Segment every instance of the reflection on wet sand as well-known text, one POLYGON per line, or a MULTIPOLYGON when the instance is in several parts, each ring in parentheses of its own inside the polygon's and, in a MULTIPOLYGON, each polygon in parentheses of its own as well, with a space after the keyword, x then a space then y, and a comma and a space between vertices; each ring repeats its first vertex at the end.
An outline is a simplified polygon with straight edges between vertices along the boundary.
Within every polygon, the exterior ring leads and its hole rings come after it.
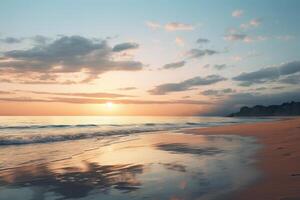
MULTIPOLYGON (((86 163, 84 172, 77 168, 62 168, 66 173, 57 173, 49 168, 47 165, 41 165, 22 168, 17 168, 9 173, 4 174, 0 179, 0 186, 19 187, 35 187, 44 188, 42 193, 49 192, 53 192, 61 196, 66 199, 73 198, 79 198, 87 196, 89 192, 96 189, 106 194, 112 188, 127 192, 138 189, 142 184, 136 179, 136 175, 143 173, 143 165, 110 165, 102 166, 96 163, 86 163)), ((39 200, 44 194, 34 194, 35 198, 32 200, 39 200)), ((37 192, 41 190, 33 190, 37 192)))
POLYGON ((170 143, 168 144, 158 144, 157 147, 158 148, 162 150, 167 151, 174 153, 190 154, 201 155, 212 155, 216 154, 221 153, 224 151, 218 148, 212 147, 211 147, 201 148, 188 145, 189 144, 179 143, 170 143))
MULTIPOLYGON (((99 199, 113 200, 120 199, 124 200, 141 199, 188 199, 207 200, 219 198, 232 191, 237 189, 251 181, 255 174, 255 170, 245 162, 248 154, 241 151, 241 147, 251 150, 253 142, 247 143, 247 140, 242 140, 238 138, 230 139, 219 136, 200 136, 175 133, 158 133, 154 134, 143 134, 129 138, 125 138, 123 142, 119 142, 101 147, 101 140, 97 141, 99 148, 91 148, 87 151, 76 152, 76 148, 72 148, 73 157, 52 162, 42 163, 26 162, 25 166, 17 166, 13 168, 0 171, 0 200, 12 199, 17 200, 42 200, 65 199, 82 199, 86 200, 99 199), (244 179, 239 178, 243 175, 244 179)), ((51 153, 65 145, 65 152, 69 151, 72 144, 81 145, 77 143, 57 143, 49 145, 40 152, 40 159, 48 156, 55 157, 51 153), (50 151, 44 151, 47 147, 50 151)), ((22 156, 22 147, 20 147, 18 156, 22 156)), ((33 160, 29 155, 27 160, 33 160)), ((5 160, 14 159, 6 157, 5 160)), ((85 143, 90 141, 81 141, 85 143)))

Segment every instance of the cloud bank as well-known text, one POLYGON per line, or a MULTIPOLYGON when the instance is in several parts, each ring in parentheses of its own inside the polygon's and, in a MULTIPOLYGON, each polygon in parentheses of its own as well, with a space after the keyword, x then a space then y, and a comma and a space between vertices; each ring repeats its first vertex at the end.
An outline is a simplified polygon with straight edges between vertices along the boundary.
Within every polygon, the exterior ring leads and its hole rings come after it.
MULTIPOLYGON (((80 36, 63 36, 49 43, 41 43, 43 39, 42 37, 39 44, 36 44, 31 48, 23 50, 15 50, 3 52, 3 56, 0 59, 0 72, 4 74, 15 74, 20 73, 25 74, 36 73, 40 75, 47 75, 52 78, 58 75, 58 73, 69 73, 84 72, 88 74, 91 80, 97 78, 98 75, 109 71, 134 71, 141 70, 143 66, 142 62, 131 60, 118 60, 114 59, 114 53, 129 49, 138 48, 138 44, 134 43, 124 43, 117 45, 113 48, 110 47, 105 40, 100 40, 102 41, 87 38, 80 36)), ((50 80, 50 82, 55 82, 55 80, 50 80)))

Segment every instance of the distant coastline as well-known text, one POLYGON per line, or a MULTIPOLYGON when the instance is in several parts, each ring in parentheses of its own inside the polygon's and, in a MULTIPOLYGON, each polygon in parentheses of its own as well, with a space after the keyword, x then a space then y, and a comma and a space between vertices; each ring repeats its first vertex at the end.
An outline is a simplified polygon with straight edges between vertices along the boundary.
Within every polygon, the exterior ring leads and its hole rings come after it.
POLYGON ((239 112, 229 114, 228 117, 240 117, 263 116, 300 116, 300 102, 295 102, 294 101, 290 102, 284 103, 280 105, 271 105, 269 106, 257 105, 253 107, 246 107, 248 106, 241 107, 239 112))

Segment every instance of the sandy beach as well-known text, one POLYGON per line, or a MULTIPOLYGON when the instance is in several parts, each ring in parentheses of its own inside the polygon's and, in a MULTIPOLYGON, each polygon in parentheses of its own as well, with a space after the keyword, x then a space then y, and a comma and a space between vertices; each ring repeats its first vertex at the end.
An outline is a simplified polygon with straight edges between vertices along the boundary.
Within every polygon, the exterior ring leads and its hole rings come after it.
POLYGON ((207 135, 230 134, 245 136, 253 136, 257 138, 258 142, 262 144, 262 147, 257 156, 257 165, 263 172, 262 177, 255 183, 237 192, 234 199, 253 200, 300 200, 300 122, 300 118, 294 118, 292 119, 284 119, 279 121, 248 124, 234 125, 200 129, 188 130, 195 134, 207 135))

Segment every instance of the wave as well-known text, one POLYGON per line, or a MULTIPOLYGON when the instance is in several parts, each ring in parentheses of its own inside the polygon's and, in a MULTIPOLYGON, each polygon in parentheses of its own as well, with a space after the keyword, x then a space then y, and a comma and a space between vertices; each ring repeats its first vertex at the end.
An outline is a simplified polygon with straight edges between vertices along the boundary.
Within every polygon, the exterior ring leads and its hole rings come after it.
POLYGON ((50 134, 28 135, 22 135, 13 136, 9 135, 0 137, 0 146, 9 145, 23 145, 27 144, 46 143, 58 142, 74 140, 89 139, 93 138, 97 139, 98 137, 115 136, 124 136, 133 134, 137 133, 148 132, 152 132, 166 130, 163 128, 151 128, 147 129, 143 128, 136 128, 138 129, 119 130, 101 131, 89 133, 90 132, 84 132, 73 134, 62 134, 60 135, 56 134, 52 135, 50 134))
POLYGON ((38 129, 55 128, 67 128, 84 127, 96 127, 99 125, 93 124, 80 124, 76 125, 29 125, 21 126, 23 125, 17 126, 0 126, 0 129, 38 129))
POLYGON ((231 121, 224 121, 202 122, 161 123, 152 123, 130 124, 78 124, 72 125, 68 124, 54 125, 31 125, 21 126, 23 125, 15 126, 0 126, 0 146, 11 145, 23 145, 28 144, 47 143, 68 141, 72 140, 89 139, 102 137, 117 136, 124 136, 137 133, 150 132, 160 131, 175 130, 186 128, 217 126, 227 124, 240 123, 242 122, 233 120, 231 121), (21 131, 24 129, 25 131, 21 131))

